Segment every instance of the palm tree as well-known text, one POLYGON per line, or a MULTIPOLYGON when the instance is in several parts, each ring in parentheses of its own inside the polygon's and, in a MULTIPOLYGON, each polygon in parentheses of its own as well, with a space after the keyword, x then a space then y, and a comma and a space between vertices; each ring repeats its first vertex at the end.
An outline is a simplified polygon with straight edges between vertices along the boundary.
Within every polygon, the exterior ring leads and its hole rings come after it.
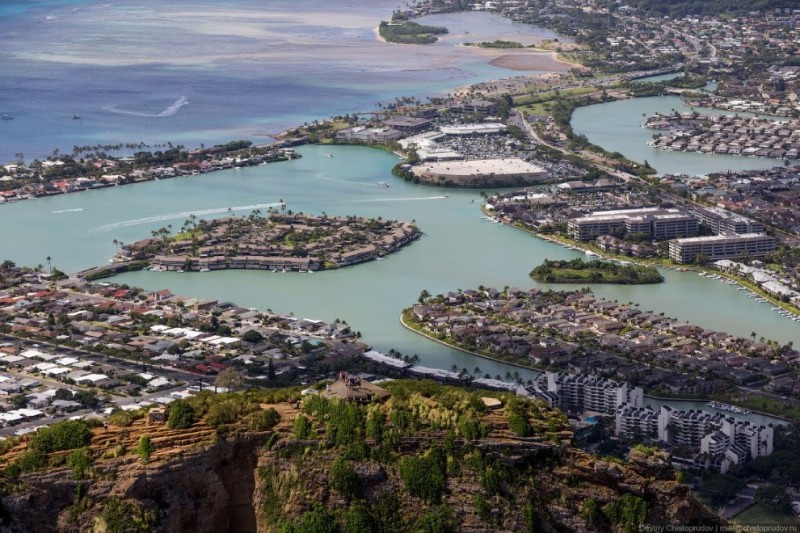
POLYGON ((47 255, 46 259, 48 266, 48 275, 51 276, 52 276, 52 272, 51 257, 47 255))

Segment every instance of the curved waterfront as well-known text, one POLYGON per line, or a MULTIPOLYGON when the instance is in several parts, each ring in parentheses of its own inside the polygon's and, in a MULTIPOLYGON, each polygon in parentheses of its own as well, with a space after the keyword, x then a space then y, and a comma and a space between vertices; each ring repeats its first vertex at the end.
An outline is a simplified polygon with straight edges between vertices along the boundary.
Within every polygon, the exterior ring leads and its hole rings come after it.
MULTIPOLYGON (((536 238, 524 232, 480 219, 478 192, 416 185, 401 181, 389 173, 397 158, 383 151, 347 146, 306 146, 299 149, 304 158, 295 161, 60 196, 2 206, 0 210, 0 254, 22 264, 44 264, 50 255, 54 266, 69 272, 104 263, 115 252, 114 239, 130 243, 169 223, 178 228, 190 212, 202 217, 224 216, 230 206, 243 215, 259 205, 262 211, 283 199, 295 211, 390 218, 416 222, 424 233, 419 240, 384 260, 330 272, 297 274, 239 271, 182 274, 141 272, 122 275, 115 280, 152 289, 169 288, 178 293, 229 300, 248 306, 326 319, 345 318, 379 349, 396 348, 420 354, 426 364, 446 368, 454 364, 472 369, 476 364, 493 375, 508 371, 504 365, 496 367, 433 344, 403 329, 399 322, 400 310, 414 302, 423 288, 433 293, 483 286, 536 286, 527 273, 544 259, 574 258, 581 254, 536 238), (388 189, 376 186, 379 180, 392 184, 388 189), (14 228, 26 228, 23 240, 14 228)), ((800 342, 797 324, 771 312, 769 304, 760 304, 730 286, 690 273, 662 271, 666 283, 649 286, 594 286, 594 293, 605 298, 638 302, 641 306, 708 327, 747 336, 752 332, 784 342, 800 342)), ((550 286, 555 289, 574 289, 574 286, 550 286)))
POLYGON ((783 166, 783 161, 778 159, 742 157, 727 155, 665 151, 651 147, 647 143, 657 131, 640 127, 646 117, 656 113, 687 112, 695 109, 699 112, 710 114, 732 114, 728 112, 704 108, 692 108, 685 105, 679 96, 658 96, 654 97, 627 99, 581 107, 574 111, 571 124, 575 133, 586 135, 590 142, 597 144, 610 151, 618 151, 632 160, 642 162, 647 161, 661 174, 677 174, 700 175, 717 172, 771 168, 775 166, 783 166))

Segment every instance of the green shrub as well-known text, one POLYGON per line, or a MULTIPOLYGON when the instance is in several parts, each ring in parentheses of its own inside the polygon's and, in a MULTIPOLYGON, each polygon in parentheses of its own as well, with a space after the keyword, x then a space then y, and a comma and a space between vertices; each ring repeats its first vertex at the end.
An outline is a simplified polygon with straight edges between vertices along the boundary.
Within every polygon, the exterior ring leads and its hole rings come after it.
POLYGON ((625 533, 638 531, 640 525, 644 524, 648 513, 648 505, 646 501, 630 493, 626 493, 618 500, 607 505, 603 511, 611 523, 620 526, 625 533))
POLYGON ((422 514, 415 524, 413 532, 417 533, 444 533, 457 532, 459 524, 456 516, 452 510, 445 506, 439 506, 439 507, 431 509, 422 514))
POLYGON ((281 532, 292 533, 338 533, 338 528, 337 523, 334 515, 321 506, 317 505, 311 510, 304 513, 296 523, 284 526, 281 532))
POLYGON ((381 411, 375 411, 367 418, 366 427, 366 437, 380 441, 382 440, 386 426, 386 415, 381 411))
POLYGON ((112 496, 107 499, 104 510, 98 517, 95 529, 99 531, 105 531, 109 533, 143 533, 153 531, 158 522, 155 513, 151 511, 144 511, 134 504, 126 502, 115 496, 112 496))
POLYGON ((139 442, 137 447, 134 451, 140 458, 142 463, 146 463, 151 455, 155 451, 155 447, 148 435, 143 435, 139 438, 139 442))
POLYGON ((478 494, 473 497, 473 504, 479 516, 485 521, 491 518, 491 506, 483 496, 478 494))
POLYGON ((361 491, 361 481, 352 466, 345 460, 341 458, 337 458, 333 463, 329 475, 329 484, 331 488, 347 499, 352 499, 360 495, 361 491))
POLYGON ((311 437, 313 428, 310 420, 306 416, 299 414, 296 418, 294 424, 294 428, 295 438, 302 440, 307 439, 311 437))
POLYGON ((66 464, 73 469, 73 479, 78 480, 83 479, 87 470, 92 466, 92 460, 88 453, 87 449, 82 448, 72 452, 67 458, 66 464))
POLYGON ((240 409, 236 402, 232 400, 226 400, 211 405, 208 410, 206 420, 209 425, 216 427, 225 424, 230 424, 234 422, 238 419, 240 413, 240 409))
POLYGON ((269 408, 265 410, 256 412, 251 415, 250 424, 251 429, 258 431, 266 431, 271 429, 279 423, 281 416, 274 408, 269 408))
POLYGON ((515 413, 511 413, 508 417, 509 428, 517 435, 521 437, 529 437, 532 433, 532 429, 527 421, 526 417, 520 415, 515 413))
POLYGON ((69 420, 57 423, 47 428, 40 429, 31 439, 29 445, 31 449, 46 453, 83 447, 89 444, 92 436, 91 431, 85 422, 69 420))
POLYGON ((343 533, 361 533, 375 531, 376 525, 373 520, 364 504, 358 501, 350 504, 343 517, 343 525, 342 529, 343 533))
POLYGON ((425 456, 403 456, 398 463, 399 474, 404 483, 405 488, 413 495, 432 502, 437 502, 446 487, 446 464, 443 452, 433 447, 425 456))
POLYGON ((29 450, 19 455, 15 462, 21 472, 29 472, 43 468, 46 464, 46 456, 38 450, 30 449, 29 450))
POLYGON ((593 528, 597 528, 601 524, 603 516, 601 511, 595 500, 589 497, 584 503, 579 515, 586 521, 587 525, 593 528))
POLYGON ((129 411, 126 411, 118 408, 114 408, 107 418, 108 424, 123 427, 127 427, 133 424, 134 418, 133 414, 129 411))
POLYGON ((170 429, 186 429, 196 422, 196 417, 194 408, 185 400, 178 400, 173 402, 169 406, 169 412, 167 424, 170 429))

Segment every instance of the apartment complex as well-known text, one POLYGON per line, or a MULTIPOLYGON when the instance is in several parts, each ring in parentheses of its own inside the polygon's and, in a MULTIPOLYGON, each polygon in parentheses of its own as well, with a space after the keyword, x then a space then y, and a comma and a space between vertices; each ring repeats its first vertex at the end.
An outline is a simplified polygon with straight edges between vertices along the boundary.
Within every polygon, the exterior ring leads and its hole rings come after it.
POLYGON ((568 220, 568 230, 573 240, 588 241, 602 235, 610 235, 619 237, 641 234, 650 240, 664 240, 698 235, 698 220, 691 215, 679 209, 663 209, 655 207, 593 212, 582 217, 575 218, 568 220))
POLYGON ((692 207, 691 212, 701 223, 709 228, 714 234, 721 235, 749 234, 750 233, 763 233, 765 229, 762 223, 720 208, 712 207, 692 207))
POLYGON ((551 373, 547 372, 543 384, 539 387, 557 398, 555 405, 566 412, 580 413, 587 411, 613 415, 621 405, 642 406, 643 398, 643 390, 638 387, 632 387, 628 384, 588 375, 578 375, 566 373, 551 373))
POLYGON ((776 249, 776 239, 763 233, 745 233, 745 234, 709 236, 677 239, 669 242, 669 256, 672 261, 678 263, 693 263, 698 255, 702 254, 709 261, 740 258, 745 256, 762 257, 776 249))
POLYGON ((666 444, 686 447, 696 452, 693 458, 687 466, 702 469, 711 469, 724 473, 733 466, 761 456, 771 455, 773 448, 774 429, 769 426, 761 426, 720 413, 697 410, 677 410, 665 405, 658 412, 645 407, 629 405, 620 405, 615 414, 615 429, 618 436, 654 441, 666 444))

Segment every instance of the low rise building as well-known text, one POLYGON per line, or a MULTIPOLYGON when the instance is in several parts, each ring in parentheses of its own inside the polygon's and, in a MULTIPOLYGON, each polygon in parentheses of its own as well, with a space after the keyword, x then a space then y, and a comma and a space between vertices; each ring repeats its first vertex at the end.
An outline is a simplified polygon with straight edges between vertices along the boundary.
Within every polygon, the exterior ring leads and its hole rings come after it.
POLYGON ((642 234, 651 240, 661 240, 698 235, 698 220, 680 209, 662 209, 654 207, 593 212, 585 216, 568 220, 568 230, 573 240, 588 241, 603 235, 609 235, 618 237, 642 234))
POLYGON ((709 261, 740 258, 745 256, 762 257, 776 249, 776 238, 760 233, 746 233, 748 234, 710 236, 676 239, 669 242, 669 257, 673 262, 685 264, 694 262, 697 256, 702 254, 709 261))

